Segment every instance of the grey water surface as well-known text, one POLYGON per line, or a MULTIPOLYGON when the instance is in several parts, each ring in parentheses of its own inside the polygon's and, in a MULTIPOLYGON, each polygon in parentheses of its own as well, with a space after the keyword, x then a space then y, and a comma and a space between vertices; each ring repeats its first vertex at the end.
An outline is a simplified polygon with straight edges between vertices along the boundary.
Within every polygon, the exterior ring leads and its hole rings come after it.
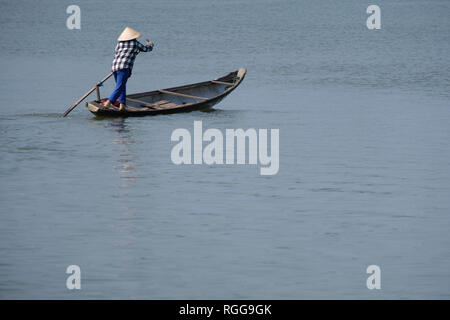
MULTIPOLYGON (((120 298, 211 299, 275 299, 334 298, 349 299, 450 298, 450 2, 446 0, 423 1, 401 0, 360 1, 240 0, 76 1, 81 9, 81 30, 66 29, 67 8, 73 1, 48 0, 40 1, 0 1, 0 180, 0 298, 65 299, 120 298), (155 51, 138 56, 127 90, 132 93, 213 79, 244 66, 249 72, 241 86, 212 111, 123 119, 96 119, 82 104, 63 120, 58 116, 109 72, 116 37, 128 24, 156 43, 155 51), (275 176, 260 176, 258 165, 174 165, 171 160, 171 133, 179 127, 193 131, 194 120, 202 120, 204 128, 278 128, 280 133, 280 171, 275 176), (381 7, 382 30, 366 29, 366 7, 375 3, 381 7), (81 267, 81 290, 67 290, 65 270, 70 264, 81 267), (368 265, 381 267, 381 290, 368 290, 366 284, 368 265)), ((112 88, 111 80, 101 90, 106 97, 112 88)))

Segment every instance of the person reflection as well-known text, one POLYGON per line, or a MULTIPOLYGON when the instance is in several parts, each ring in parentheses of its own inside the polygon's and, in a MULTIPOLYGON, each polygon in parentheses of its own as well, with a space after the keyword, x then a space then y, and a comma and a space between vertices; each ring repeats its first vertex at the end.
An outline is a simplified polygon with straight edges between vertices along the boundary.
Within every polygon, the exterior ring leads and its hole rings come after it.
POLYGON ((136 153, 132 150, 135 143, 132 133, 128 127, 127 123, 125 118, 120 118, 114 119, 108 125, 117 133, 117 137, 111 142, 117 146, 118 156, 117 160, 118 164, 115 168, 116 168, 122 181, 121 188, 125 188, 128 189, 134 187, 136 179, 140 178, 136 171, 137 161, 136 153))

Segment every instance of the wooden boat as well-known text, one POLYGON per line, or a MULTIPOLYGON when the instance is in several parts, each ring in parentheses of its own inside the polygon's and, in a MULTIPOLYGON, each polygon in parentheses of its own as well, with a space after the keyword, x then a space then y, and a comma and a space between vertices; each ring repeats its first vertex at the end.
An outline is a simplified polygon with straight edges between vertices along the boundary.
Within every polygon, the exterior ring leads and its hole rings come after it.
POLYGON ((111 116, 122 117, 152 115, 194 111, 212 107, 233 91, 242 81, 246 74, 246 69, 242 68, 215 80, 202 82, 176 87, 146 92, 127 95, 126 100, 127 102, 126 111, 119 111, 118 107, 112 106, 107 108, 102 105, 99 100, 88 102, 85 104, 91 112, 97 116, 111 116))

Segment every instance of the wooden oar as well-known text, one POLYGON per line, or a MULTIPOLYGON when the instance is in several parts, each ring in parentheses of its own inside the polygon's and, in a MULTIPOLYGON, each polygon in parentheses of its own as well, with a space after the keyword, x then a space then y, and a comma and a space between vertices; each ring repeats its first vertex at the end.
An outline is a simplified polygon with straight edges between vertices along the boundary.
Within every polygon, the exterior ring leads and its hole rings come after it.
POLYGON ((78 105, 88 96, 100 86, 108 79, 113 75, 113 72, 112 72, 106 76, 100 83, 98 83, 91 89, 81 98, 73 105, 62 114, 61 117, 65 117, 78 105))

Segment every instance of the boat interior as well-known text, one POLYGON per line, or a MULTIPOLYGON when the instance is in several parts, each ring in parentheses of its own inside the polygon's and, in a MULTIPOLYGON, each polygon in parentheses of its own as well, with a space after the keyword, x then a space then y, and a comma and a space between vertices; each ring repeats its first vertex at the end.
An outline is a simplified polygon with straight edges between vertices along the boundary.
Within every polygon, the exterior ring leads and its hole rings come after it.
POLYGON ((225 92, 229 89, 233 87, 242 75, 242 71, 238 70, 216 80, 202 82, 184 86, 158 90, 148 92, 133 94, 127 96, 127 107, 132 111, 138 111, 144 109, 163 109, 176 108, 186 104, 197 103, 211 99, 225 92))

